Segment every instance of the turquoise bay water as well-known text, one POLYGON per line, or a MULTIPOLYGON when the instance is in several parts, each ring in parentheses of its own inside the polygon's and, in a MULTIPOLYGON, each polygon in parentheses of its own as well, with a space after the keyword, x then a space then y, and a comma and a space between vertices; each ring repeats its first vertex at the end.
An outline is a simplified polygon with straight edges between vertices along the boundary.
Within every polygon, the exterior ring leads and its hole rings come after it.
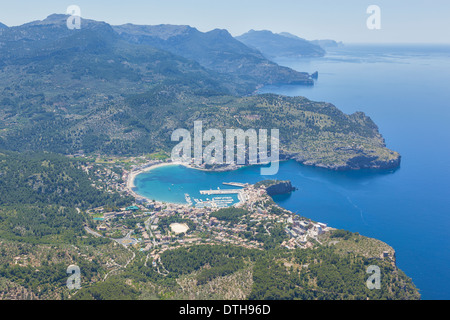
MULTIPOLYGON (((136 192, 150 199, 167 202, 182 204, 186 204, 185 194, 188 193, 192 200, 196 199, 200 199, 204 201, 212 198, 212 196, 200 194, 200 190, 221 189, 237 189, 234 187, 223 185, 222 182, 240 182, 231 180, 235 174, 230 172, 210 172, 192 169, 179 165, 158 167, 146 173, 141 174, 137 176, 134 182, 136 192)), ((233 198, 234 203, 238 202, 237 195, 227 195, 233 198)))
POLYGON ((263 88, 261 92, 272 92, 291 96, 302 95, 312 100, 331 102, 347 114, 362 110, 377 123, 388 147, 402 153, 402 163, 399 169, 386 171, 366 170, 346 172, 335 172, 323 169, 303 166, 293 161, 282 162, 277 176, 262 177, 258 167, 248 167, 232 172, 209 173, 178 166, 162 167, 138 176, 135 181, 138 193, 159 200, 184 203, 184 193, 188 193, 195 197, 199 189, 226 188, 221 182, 246 182, 253 183, 267 178, 290 179, 299 190, 288 196, 281 196, 274 198, 279 204, 292 211, 317 221, 379 239, 393 246, 396 251, 398 265, 412 279, 421 292, 423 299, 450 299, 450 277, 448 273, 450 262, 450 147, 450 47, 438 46, 347 46, 331 50, 325 58, 305 60, 279 59, 278 63, 302 71, 312 72, 319 71, 319 79, 314 87, 288 86, 271 86, 263 88))

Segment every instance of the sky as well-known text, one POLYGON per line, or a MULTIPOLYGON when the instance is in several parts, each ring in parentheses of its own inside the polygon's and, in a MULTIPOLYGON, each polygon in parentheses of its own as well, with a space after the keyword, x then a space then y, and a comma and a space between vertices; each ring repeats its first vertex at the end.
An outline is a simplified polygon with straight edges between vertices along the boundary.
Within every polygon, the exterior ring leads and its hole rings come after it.
POLYGON ((332 39, 349 43, 450 43, 450 0, 322 0, 200 0, 95 0, 14 0, 0 0, 0 21, 10 27, 36 20, 41 20, 53 13, 66 13, 68 5, 79 5, 82 18, 104 21, 113 25, 128 23, 153 25, 160 24, 178 24, 189 25, 203 31, 207 31, 217 28, 226 29, 234 36, 240 35, 251 29, 258 30, 270 30, 274 32, 289 32, 309 40, 322 39, 332 39), (368 29, 366 22, 370 15, 366 9, 371 5, 377 5, 380 9, 381 29, 368 29))

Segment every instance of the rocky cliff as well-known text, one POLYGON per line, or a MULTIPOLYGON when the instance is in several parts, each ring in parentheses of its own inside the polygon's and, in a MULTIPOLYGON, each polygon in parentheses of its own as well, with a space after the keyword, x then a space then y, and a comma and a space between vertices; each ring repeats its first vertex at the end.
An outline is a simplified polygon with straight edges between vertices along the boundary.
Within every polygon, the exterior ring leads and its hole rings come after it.
POLYGON ((289 193, 296 190, 296 188, 292 186, 291 181, 268 180, 267 180, 266 180, 256 183, 254 187, 263 187, 265 188, 268 195, 272 196, 276 195, 289 193))

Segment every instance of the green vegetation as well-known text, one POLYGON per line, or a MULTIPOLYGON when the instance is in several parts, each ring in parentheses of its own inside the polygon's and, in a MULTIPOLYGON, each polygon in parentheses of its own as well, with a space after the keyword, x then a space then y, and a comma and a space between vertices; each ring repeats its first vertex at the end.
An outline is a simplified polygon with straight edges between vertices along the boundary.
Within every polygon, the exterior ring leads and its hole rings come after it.
MULTIPOLYGON (((197 62, 207 68, 229 76, 232 80, 237 81, 244 87, 249 87, 254 90, 256 84, 291 83, 310 85, 314 84, 308 73, 298 72, 286 67, 280 66, 269 60, 261 53, 253 49, 254 46, 249 47, 231 36, 226 30, 214 30, 204 33, 194 28, 187 26, 136 26, 128 24, 113 27, 115 31, 119 32, 122 38, 134 44, 142 44, 161 49, 197 62)), ((172 73, 176 72, 173 67, 164 65, 165 71, 172 73)))
POLYGON ((272 227, 267 230, 271 233, 269 234, 261 224, 258 228, 258 234, 250 238, 264 243, 264 247, 266 250, 275 248, 279 246, 284 240, 289 239, 282 225, 277 223, 272 227))
POLYGON ((123 264, 128 259, 130 254, 126 249, 114 245, 110 240, 88 236, 84 236, 68 245, 61 241, 54 244, 32 243, 21 241, 0 239, 0 295, 5 299, 68 299, 71 294, 66 286, 68 275, 66 271, 68 266, 74 264, 79 266, 82 271, 81 276, 82 287, 101 280, 107 271, 107 263, 114 261, 123 264))
POLYGON ((344 255, 338 254, 333 247, 321 247, 307 250, 297 249, 291 253, 286 254, 280 259, 268 258, 259 260, 255 265, 253 274, 254 286, 249 298, 254 299, 354 299, 358 300, 373 299, 406 299, 419 298, 417 291, 409 279, 388 261, 379 259, 362 257, 351 253, 344 255), (373 264, 380 266, 381 274, 381 290, 369 290, 366 285, 367 275, 366 270, 368 266, 373 264))
MULTIPOLYGON (((157 159, 170 152, 174 145, 170 138, 173 131, 179 128, 192 129, 194 120, 202 120, 206 128, 226 129, 235 128, 245 129, 254 128, 271 129, 280 129, 280 149, 286 155, 308 165, 315 165, 334 169, 398 167, 400 155, 386 148, 384 140, 372 120, 361 112, 346 115, 331 104, 311 101, 301 97, 285 97, 271 94, 246 96, 237 96, 251 93, 259 82, 217 73, 202 67, 196 62, 147 46, 132 44, 120 38, 109 25, 91 21, 79 32, 71 32, 66 28, 64 17, 49 17, 55 22, 44 27, 25 26, 2 33, 2 38, 8 45, 0 48, 0 52, 5 64, 0 67, 0 148, 17 151, 49 151, 64 154, 75 154, 81 151, 87 154, 134 156, 158 152, 157 159), (77 54, 67 44, 77 43, 77 54), (44 43, 36 39, 50 39, 44 43)), ((250 72, 254 69, 246 62, 236 64, 242 66, 250 72)), ((259 76, 273 76, 272 72, 262 72, 259 76)), ((289 78, 289 72, 282 71, 282 75, 289 78)))
POLYGON ((106 263, 123 255, 123 248, 113 247, 110 240, 86 235, 82 225, 91 221, 84 210, 106 204, 112 207, 122 206, 130 203, 130 199, 115 193, 107 193, 99 190, 102 186, 97 180, 82 170, 83 163, 58 155, 47 153, 18 153, 7 151, 0 151, 0 250, 1 254, 0 265, 0 294, 13 298, 54 299, 66 299, 70 294, 66 286, 67 275, 66 270, 69 265, 76 264, 83 270, 82 282, 86 284, 97 282, 104 273, 106 263))
POLYGON ((233 273, 244 267, 244 263, 243 263, 242 259, 233 259, 229 261, 217 266, 211 267, 212 268, 202 270, 197 277, 197 282, 199 285, 204 284, 218 277, 222 277, 233 273))
MULTIPOLYGON (((37 270, 31 266, 18 266, 4 265, 0 266, 0 275, 19 285, 31 290, 36 296, 45 296, 48 292, 55 291, 61 291, 66 289, 66 283, 68 276, 66 272, 68 266, 64 263, 59 263, 50 265, 44 264, 37 270)), ((83 271, 82 280, 84 283, 88 283, 97 277, 97 274, 100 268, 99 264, 95 262, 89 262, 81 259, 77 259, 76 263, 83 271)))
MULTIPOLYGON (((344 231, 336 231, 321 238, 322 244, 308 249, 288 250, 280 246, 288 237, 283 224, 275 221, 253 225, 246 217, 248 210, 233 208, 221 209, 209 215, 230 224, 248 223, 248 228, 240 231, 247 239, 263 242, 263 250, 227 245, 191 245, 177 248, 172 244, 155 260, 135 247, 126 248, 112 240, 87 234, 83 226, 95 227, 95 223, 85 211, 99 207, 111 212, 131 205, 134 199, 116 193, 108 182, 121 176, 123 170, 143 163, 148 159, 165 160, 174 145, 170 138, 175 129, 186 128, 192 131, 194 121, 203 120, 204 129, 216 128, 222 131, 232 128, 280 128, 281 153, 303 163, 335 169, 374 167, 396 167, 399 162, 399 154, 386 148, 384 141, 373 121, 360 112, 347 116, 331 104, 314 102, 302 97, 285 97, 271 94, 251 95, 257 85, 284 79, 310 83, 310 76, 280 67, 256 56, 242 65, 243 57, 234 51, 231 68, 238 68, 246 77, 220 73, 204 68, 197 62, 148 46, 135 43, 119 35, 108 24, 85 20, 83 30, 68 31, 64 16, 56 15, 48 18, 45 24, 29 24, 1 32, 0 57, 0 149, 0 180, 0 296, 4 298, 101 300, 154 298, 163 299, 182 298, 319 299, 413 299, 420 297, 412 282, 396 267, 394 258, 380 258, 385 250, 393 257, 393 250, 385 244, 344 231), (376 263, 382 270, 382 290, 369 291, 365 285, 366 266, 376 263), (82 290, 69 292, 66 286, 67 266, 77 264, 82 269, 82 290), (109 175, 95 176, 106 164, 110 165, 109 175), (143 156, 133 163, 117 156, 143 156), (79 154, 87 154, 90 160, 85 160, 79 154), (78 158, 63 157, 70 154, 78 158)), ((116 218, 113 222, 121 225, 110 229, 113 237, 122 237, 122 230, 129 229, 139 235, 138 223, 142 226, 147 217, 116 218)), ((165 233, 172 222, 186 223, 191 231, 197 228, 195 222, 176 216, 161 218, 157 225, 165 233)), ((279 216, 285 212, 268 199, 257 205, 279 216)), ((240 42, 228 41, 230 48, 239 50, 240 42)), ((202 228, 201 239, 205 242, 211 234, 202 228)), ((227 34, 215 34, 223 39, 227 34)))
POLYGON ((58 155, 46 153, 30 153, 20 154, 2 150, 0 154, 0 215, 0 235, 5 238, 28 242, 53 242, 75 240, 75 237, 83 234, 83 223, 87 216, 82 211, 90 208, 97 207, 101 205, 122 206, 129 203, 130 199, 121 197, 117 194, 103 192, 92 186, 93 182, 80 167, 80 163, 58 155), (75 209, 79 207, 79 212, 75 209))
POLYGON ((330 236, 332 238, 344 238, 342 239, 347 240, 351 238, 352 237, 352 233, 346 230, 334 230, 330 236))
POLYGON ((81 163, 59 155, 48 153, 17 153, 5 151, 1 151, 0 156, 0 192, 2 196, 0 199, 0 205, 5 205, 28 204, 33 205, 37 204, 56 205, 67 207, 78 207, 81 209, 87 209, 97 207, 102 205, 119 206, 124 206, 131 199, 125 199, 116 194, 108 194, 103 192, 92 186, 93 182, 89 179, 87 174, 80 169, 81 163))
POLYGON ((281 249, 265 250, 247 249, 233 246, 202 245, 165 251, 161 256, 161 264, 169 273, 165 276, 159 274, 152 268, 146 268, 143 261, 144 257, 138 258, 117 281, 119 285, 118 292, 112 294, 117 297, 123 289, 125 279, 132 280, 132 287, 140 290, 139 294, 162 299, 178 297, 182 299, 204 290, 203 286, 209 283, 221 283, 225 285, 224 291, 234 293, 234 279, 245 276, 246 283, 253 283, 246 298, 255 299, 353 299, 361 300, 370 299, 416 299, 420 297, 411 281, 389 261, 374 257, 366 257, 353 253, 341 253, 336 247, 320 247, 313 249, 279 250, 281 249), (366 271, 367 267, 374 264, 380 267, 382 278, 380 290, 369 290, 366 285, 368 275, 366 271), (178 283, 183 283, 183 290, 178 283))
POLYGON ((233 246, 221 246, 201 245, 188 248, 181 248, 164 252, 161 256, 161 260, 165 267, 168 271, 178 275, 187 274, 200 269, 207 265, 212 268, 223 266, 232 262, 233 261, 240 266, 243 258, 255 259, 260 253, 259 251, 233 246))
POLYGON ((139 292, 133 287, 127 284, 121 279, 116 277, 117 278, 111 278, 104 282, 99 282, 87 288, 83 288, 78 292, 74 295, 73 300, 130 300, 137 299, 139 292))
POLYGON ((153 160, 162 160, 162 161, 166 160, 170 158, 170 156, 166 153, 159 151, 160 152, 156 152, 149 155, 149 158, 153 160))
MULTIPOLYGON (((36 123, 26 121, 15 130, 9 129, 0 133, 0 147, 16 150, 45 150, 64 153, 74 153, 80 149, 87 153, 99 152, 103 154, 118 155, 138 155, 163 150, 168 153, 175 145, 170 140, 171 133, 178 128, 186 128, 192 130, 194 120, 203 120, 206 129, 217 128, 224 132, 228 128, 280 128, 280 148, 283 153, 307 164, 324 166, 331 168, 346 168, 394 166, 400 155, 385 148, 384 141, 375 124, 362 113, 346 115, 330 104, 314 102, 298 97, 283 97, 275 95, 263 95, 241 98, 229 96, 219 96, 209 97, 194 95, 174 86, 161 85, 143 94, 130 95, 126 100, 108 105, 94 111, 100 115, 92 119, 91 113, 83 115, 73 109, 69 114, 66 109, 53 119, 36 123), (124 129, 132 129, 128 133, 120 134, 124 129), (108 117, 112 121, 104 122, 104 117, 108 117)), ((18 117, 16 116, 3 119, 5 126, 18 117)))
POLYGON ((266 188, 276 184, 282 181, 278 180, 275 180, 271 179, 269 180, 263 180, 256 183, 254 185, 255 188, 259 188, 263 186, 267 187, 266 188))

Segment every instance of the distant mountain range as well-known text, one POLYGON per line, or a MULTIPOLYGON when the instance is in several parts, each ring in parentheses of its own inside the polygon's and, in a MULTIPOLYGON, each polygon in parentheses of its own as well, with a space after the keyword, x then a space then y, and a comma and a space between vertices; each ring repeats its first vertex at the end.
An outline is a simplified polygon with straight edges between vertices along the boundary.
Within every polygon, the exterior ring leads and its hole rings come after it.
POLYGON ((250 31, 235 38, 248 46, 253 48, 263 53, 266 58, 271 59, 282 56, 287 57, 319 57, 324 56, 326 52, 324 48, 338 45, 338 43, 333 40, 319 40, 309 41, 289 33, 285 32, 277 34, 267 30, 258 31, 250 30, 250 31))
MULTIPOLYGON (((35 21, 19 26, 5 29, 0 38, 0 53, 2 58, 0 65, 23 63, 35 59, 52 60, 66 56, 74 56, 74 52, 81 52, 85 55, 92 53, 114 54, 121 50, 120 56, 125 59, 141 57, 145 60, 145 51, 159 52, 166 55, 165 64, 171 64, 175 61, 182 59, 185 66, 188 58, 196 72, 202 72, 202 77, 207 73, 213 78, 222 83, 232 83, 230 90, 240 94, 251 93, 260 85, 279 83, 313 85, 313 80, 309 74, 295 71, 289 68, 280 66, 264 57, 261 53, 248 47, 234 38, 225 30, 218 29, 203 33, 192 27, 164 25, 156 26, 138 26, 129 24, 121 26, 112 26, 104 22, 82 19, 81 30, 69 30, 66 26, 67 15, 54 14, 41 21, 35 21), (200 71, 201 67, 207 68, 200 71)), ((173 68, 178 68, 180 64, 175 64, 173 68)), ((147 59, 149 63, 155 59, 147 59)))
POLYGON ((199 63, 147 45, 139 45, 128 42, 120 37, 118 33, 107 23, 83 19, 81 30, 69 30, 66 25, 67 15, 54 14, 41 21, 35 21, 20 26, 4 29, 0 34, 0 67, 7 67, 9 71, 15 70, 18 75, 25 72, 21 77, 22 80, 33 75, 44 74, 57 76, 61 80, 65 78, 73 85, 74 81, 83 79, 85 84, 99 80, 113 80, 117 82, 108 82, 110 87, 121 81, 129 81, 127 88, 117 88, 114 92, 119 93, 123 90, 127 92, 134 92, 143 82, 148 83, 160 84, 168 82, 176 83, 180 86, 187 82, 190 89, 195 91, 195 87, 216 92, 236 94, 247 94, 253 92, 259 83, 255 80, 240 79, 233 75, 220 74, 214 71, 202 67, 199 63))
POLYGON ((337 42, 334 40, 327 39, 317 40, 309 40, 309 41, 292 34, 287 32, 281 32, 283 33, 279 33, 279 35, 295 39, 299 39, 304 41, 308 41, 308 42, 321 47, 326 50, 326 48, 332 47, 336 47, 342 45, 342 42, 337 42))
POLYGON ((320 46, 325 49, 329 48, 334 47, 342 46, 344 44, 341 42, 337 42, 334 40, 324 39, 322 40, 315 40, 309 41, 312 43, 320 46))
POLYGON ((149 45, 198 62, 204 67, 221 73, 230 74, 252 80, 262 84, 287 83, 313 84, 307 73, 299 73, 289 68, 280 66, 269 60, 260 52, 233 38, 227 30, 217 29, 205 33, 189 26, 165 25, 147 26, 127 24, 113 27, 116 32, 125 40, 132 43, 149 45))
POLYGON ((82 150, 86 153, 133 155, 159 151, 169 151, 174 146, 169 137, 176 128, 189 128, 195 120, 203 119, 206 127, 225 129, 238 126, 244 128, 281 128, 283 154, 305 164, 321 166, 334 169, 396 167, 400 160, 400 155, 387 149, 376 125, 363 114, 345 115, 330 104, 312 102, 304 98, 288 98, 275 95, 252 95, 257 86, 278 81, 312 83, 310 75, 279 66, 266 58, 258 51, 249 47, 235 39, 224 29, 204 33, 187 26, 138 26, 128 25, 113 27, 107 23, 82 19, 81 30, 69 30, 66 25, 67 15, 51 15, 46 19, 0 30, 0 148, 19 151, 37 150, 69 154, 82 150))
POLYGON ((9 28, 0 22, 0 27, 3 31, 0 38, 0 53, 2 58, 0 65, 15 63, 29 59, 45 59, 50 57, 50 52, 56 52, 59 56, 76 51, 91 53, 129 47, 129 45, 146 46, 146 50, 169 52, 177 56, 197 62, 201 66, 222 75, 220 78, 211 72, 211 77, 238 84, 231 91, 241 94, 253 92, 258 86, 270 84, 297 84, 314 85, 311 75, 278 65, 269 59, 280 56, 316 57, 325 55, 324 47, 338 45, 332 40, 324 40, 308 41, 288 33, 275 34, 269 31, 251 31, 234 39, 227 30, 217 29, 207 32, 201 32, 195 28, 183 25, 161 25, 151 26, 127 24, 119 26, 112 26, 104 22, 82 19, 82 29, 77 32, 66 28, 67 15, 54 14, 41 21, 35 21, 19 26, 9 28))

